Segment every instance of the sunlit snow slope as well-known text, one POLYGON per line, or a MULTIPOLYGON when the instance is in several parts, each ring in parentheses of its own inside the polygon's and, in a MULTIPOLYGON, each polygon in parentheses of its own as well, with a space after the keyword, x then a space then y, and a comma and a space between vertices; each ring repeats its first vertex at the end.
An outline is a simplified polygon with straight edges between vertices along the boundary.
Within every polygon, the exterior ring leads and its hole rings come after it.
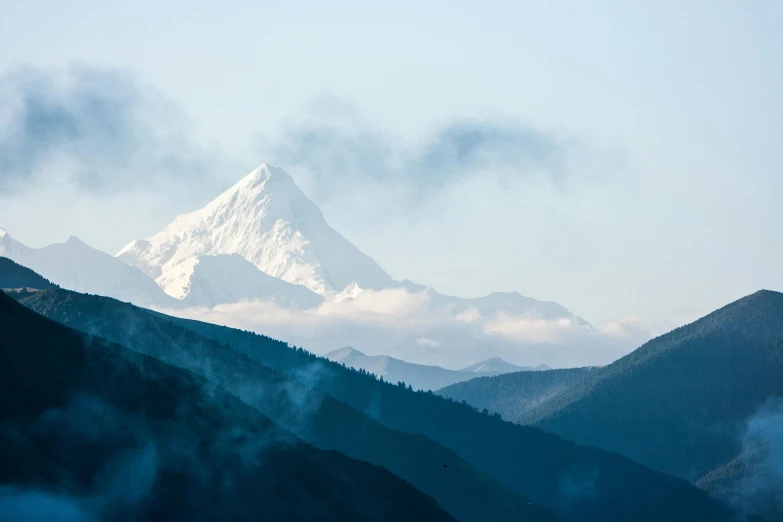
POLYGON ((305 196, 287 173, 276 167, 261 165, 202 209, 178 217, 159 233, 145 240, 134 240, 117 254, 120 259, 141 269, 153 278, 172 296, 184 286, 171 273, 179 263, 194 256, 228 254, 237 254, 267 274, 293 284, 303 285, 319 295, 328 295, 340 291, 354 281, 364 288, 386 288, 393 282, 380 266, 327 224, 317 206, 305 196))

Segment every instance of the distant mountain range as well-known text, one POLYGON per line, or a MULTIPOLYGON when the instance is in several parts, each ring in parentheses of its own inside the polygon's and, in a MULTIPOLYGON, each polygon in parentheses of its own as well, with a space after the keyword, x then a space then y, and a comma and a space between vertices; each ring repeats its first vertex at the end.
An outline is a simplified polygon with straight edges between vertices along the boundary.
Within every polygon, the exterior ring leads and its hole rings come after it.
POLYGON ((179 216, 159 233, 147 239, 132 241, 114 257, 90 247, 74 236, 66 241, 38 249, 27 247, 0 228, 0 254, 33 269, 64 288, 114 297, 142 306, 176 307, 175 301, 165 298, 164 293, 189 306, 210 306, 250 299, 270 299, 284 306, 315 307, 322 302, 322 296, 341 294, 342 299, 357 297, 366 290, 402 289, 412 293, 422 293, 435 309, 444 309, 468 322, 481 317, 493 317, 500 312, 510 315, 528 314, 541 319, 568 319, 581 326, 590 326, 557 303, 539 301, 513 293, 494 293, 478 299, 462 299, 444 295, 407 280, 396 282, 379 266, 326 223, 319 209, 299 189, 289 175, 279 168, 261 165, 200 210, 179 216))
MULTIPOLYGON (((301 285, 320 296, 334 296, 336 301, 354 300, 366 291, 401 290, 422 295, 433 310, 447 310, 450 315, 468 322, 483 317, 493 318, 499 313, 515 316, 527 314, 543 320, 568 319, 580 326, 589 327, 588 323, 555 302, 542 302, 513 293, 494 293, 478 299, 462 299, 437 293, 430 288, 407 280, 396 282, 374 261, 327 224, 319 209, 299 188, 288 174, 279 168, 261 165, 200 210, 179 216, 159 233, 147 239, 132 241, 117 254, 117 258, 140 269, 153 279, 170 295, 184 300, 194 291, 199 293, 190 304, 207 306, 250 298, 266 298, 273 295, 286 302, 285 294, 295 292, 301 285), (251 265, 266 275, 289 284, 269 289, 269 283, 247 284, 259 277, 252 275, 251 265), (194 285, 193 278, 210 284, 194 285), (245 259, 247 266, 240 266, 240 259, 245 259), (209 286, 216 290, 210 295, 209 286)), ((317 306, 320 301, 299 292, 288 300, 293 303, 317 306)))
MULTIPOLYGON (((306 342, 321 353, 342 345, 369 349, 419 363, 440 364, 446 359, 456 364, 469 364, 478 352, 514 360, 553 364, 592 361, 607 362, 633 346, 624 339, 606 336, 556 302, 539 301, 513 292, 496 292, 480 298, 465 299, 441 294, 430 288, 407 280, 395 281, 375 262, 328 225, 314 203, 305 196, 287 173, 280 169, 262 164, 200 210, 181 215, 153 237, 132 241, 114 257, 86 245, 76 237, 41 248, 31 248, 12 238, 5 230, 0 230, 0 254, 34 270, 63 288, 113 297, 136 305, 171 311, 183 316, 201 318, 206 310, 219 309, 219 313, 209 314, 210 320, 251 326, 299 343, 306 342), (334 324, 314 337, 301 324, 330 321, 334 324), (268 308, 247 308, 256 304, 272 304, 287 320, 270 321, 274 313, 268 308)), ((482 369, 494 374, 504 370, 482 369)))
MULTIPOLYGON (((435 499, 437 503, 458 520, 555 520, 551 514, 535 506, 541 505, 566 521, 731 521, 737 515, 684 481, 657 473, 619 456, 574 444, 533 428, 517 426, 430 393, 416 392, 375 379, 363 371, 352 370, 263 336, 214 325, 174 318, 107 298, 51 289, 39 291, 10 291, 10 295, 29 308, 93 336, 102 337, 196 373, 228 391, 295 435, 322 449, 337 449, 349 456, 384 466, 435 499)), ((143 404, 156 404, 151 398, 143 404)))
POLYGON ((417 390, 434 390, 455 383, 469 380, 482 376, 491 376, 511 372, 534 371, 549 369, 544 365, 533 367, 522 367, 510 364, 497 357, 480 362, 461 370, 450 370, 435 366, 421 365, 382 355, 369 356, 350 347, 346 347, 332 351, 324 356, 329 359, 355 369, 361 369, 382 378, 391 383, 403 382, 417 390))

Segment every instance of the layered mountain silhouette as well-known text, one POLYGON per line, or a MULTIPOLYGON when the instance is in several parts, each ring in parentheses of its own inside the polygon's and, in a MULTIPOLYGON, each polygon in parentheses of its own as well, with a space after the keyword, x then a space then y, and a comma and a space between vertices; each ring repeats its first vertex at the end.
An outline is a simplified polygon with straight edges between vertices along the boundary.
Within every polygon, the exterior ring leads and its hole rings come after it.
MULTIPOLYGON (((224 388, 296 435, 322 449, 337 450, 349 456, 385 467, 436 499, 441 507, 461 521, 506 520, 556 521, 553 515, 532 504, 527 497, 506 487, 497 480, 479 471, 450 450, 422 436, 396 431, 342 403, 316 388, 325 360, 307 356, 306 363, 293 376, 280 373, 258 363, 218 342, 206 339, 173 323, 169 317, 109 299, 59 290, 51 295, 47 292, 11 291, 10 295, 55 319, 95 335, 102 334, 135 350, 208 378, 211 382, 224 388)), ((285 353, 303 353, 284 347, 285 353)))
MULTIPOLYGON (((521 331, 531 321, 556 322, 592 336, 597 330, 556 303, 538 301, 513 293, 495 293, 471 300, 448 296, 409 281, 397 282, 328 225, 316 208, 283 171, 262 165, 202 210, 181 216, 153 238, 133 242, 114 258, 75 239, 38 249, 28 248, 0 229, 0 255, 13 259, 0 259, 0 288, 34 288, 42 291, 17 290, 10 293, 27 306, 68 325, 192 371, 218 384, 308 443, 386 467, 434 499, 451 515, 461 520, 512 519, 522 511, 531 520, 547 520, 556 515, 566 520, 723 520, 731 513, 690 486, 612 455, 568 443, 535 430, 503 423, 501 419, 537 427, 575 442, 615 452, 657 470, 692 482, 743 511, 773 518, 779 513, 778 489, 747 485, 777 471, 759 468, 760 455, 777 453, 749 448, 745 434, 767 400, 783 394, 783 299, 779 293, 761 291, 650 342, 606 367, 549 370, 544 367, 517 367, 495 357, 457 371, 344 349, 329 355, 357 372, 261 336, 196 321, 174 318, 94 295, 74 294, 58 286, 158 309, 185 310, 261 301, 321 318, 338 310, 378 312, 373 307, 398 298, 413 299, 415 316, 433 318, 433 325, 449 324, 447 331, 431 326, 391 338, 392 346, 407 344, 424 353, 451 350, 466 338, 482 344, 493 331, 521 331), (247 396, 246 389, 296 390, 302 404, 266 392, 247 396), (750 490, 763 497, 761 510, 748 509, 750 490), (303 405, 318 404, 294 421, 290 415, 303 405), (653 506, 655 494, 670 499, 667 508, 653 506), (435 389, 449 400, 406 388, 435 389), (218 372, 212 361, 225 359, 218 372), (254 359, 244 367, 243 355, 254 359), (525 462, 521 470, 511 462, 525 462)), ((369 329, 364 342, 384 337, 369 329)))
POLYGON ((715 496, 744 510, 776 521, 783 510, 783 422, 783 408, 768 412, 768 402, 783 398, 783 293, 760 291, 728 305, 695 322, 652 340, 632 353, 605 367, 508 374, 471 380, 442 388, 438 394, 501 414, 507 420, 536 426, 571 440, 617 452, 658 470, 693 481, 715 496), (757 435, 748 434, 756 425, 757 435))
POLYGON ((451 370, 435 366, 415 364, 384 355, 367 355, 349 346, 333 351, 324 356, 328 359, 345 365, 355 369, 361 369, 392 383, 403 382, 411 386, 416 390, 433 390, 453 384, 482 376, 490 376, 513 371, 536 371, 546 367, 524 367, 516 366, 506 362, 499 358, 495 358, 475 364, 463 370, 451 370))
MULTIPOLYGON (((402 387, 384 383, 363 372, 354 371, 263 336, 219 326, 173 318, 105 298, 55 290, 14 293, 15 297, 31 308, 66 324, 151 352, 175 364, 188 365, 224 387, 233 382, 241 383, 231 391, 278 423, 320 447, 337 447, 346 454, 376 463, 385 458, 386 467, 432 496, 453 515, 460 508, 466 515, 457 519, 508 519, 486 514, 488 509, 519 515, 518 495, 555 512, 566 520, 729 520, 735 515, 690 484, 649 470, 623 458, 594 449, 578 446, 535 429, 514 425, 428 393, 414 392, 402 387), (237 367, 214 363, 218 358, 202 356, 209 339, 226 354, 243 353, 283 378, 266 387, 263 379, 254 380, 255 369, 243 376, 234 371, 237 367), (428 453, 413 449, 415 444, 435 443, 441 448, 437 472, 463 470, 463 478, 438 491, 437 483, 445 478, 426 466, 428 453), (507 500, 476 504, 473 487, 483 482, 485 495, 507 500)), ((546 519, 546 512, 533 510, 527 515, 546 519)))
POLYGON ((453 520, 434 501, 384 469, 305 444, 232 395, 199 376, 93 336, 87 336, 36 314, 0 292, 0 328, 4 340, 0 348, 0 445, 3 518, 19 520, 336 520, 453 520))

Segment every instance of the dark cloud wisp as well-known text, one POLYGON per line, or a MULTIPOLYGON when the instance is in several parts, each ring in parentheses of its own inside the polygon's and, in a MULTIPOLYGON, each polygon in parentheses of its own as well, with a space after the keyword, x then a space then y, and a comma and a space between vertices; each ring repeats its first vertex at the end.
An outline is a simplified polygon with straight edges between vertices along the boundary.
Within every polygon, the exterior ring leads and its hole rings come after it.
POLYGON ((494 120, 469 120, 455 121, 439 127, 421 139, 407 143, 395 136, 377 131, 361 120, 354 118, 348 124, 336 117, 336 123, 324 118, 314 117, 287 126, 273 139, 264 140, 260 148, 263 155, 282 167, 303 170, 315 181, 316 189, 327 197, 330 190, 343 187, 345 182, 352 184, 392 185, 405 188, 407 193, 420 201, 454 184, 475 176, 498 176, 502 182, 539 176, 559 187, 567 180, 571 161, 577 147, 573 140, 542 131, 518 122, 494 120))
POLYGON ((95 192, 118 188, 128 188, 171 179, 200 177, 212 170, 216 156, 194 141, 186 131, 187 123, 176 107, 153 90, 143 86, 129 72, 102 68, 72 67, 62 71, 27 68, 15 69, 0 75, 0 189, 11 191, 52 176, 63 176, 80 188, 95 192))

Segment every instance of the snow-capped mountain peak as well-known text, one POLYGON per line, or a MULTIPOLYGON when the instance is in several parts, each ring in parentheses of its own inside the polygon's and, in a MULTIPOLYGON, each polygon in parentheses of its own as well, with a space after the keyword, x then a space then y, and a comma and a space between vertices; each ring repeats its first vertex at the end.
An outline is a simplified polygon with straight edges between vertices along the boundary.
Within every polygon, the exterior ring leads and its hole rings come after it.
POLYGON ((350 284, 345 287, 342 291, 334 295, 332 298, 333 301, 338 302, 344 301, 350 299, 354 299, 358 297, 362 294, 364 290, 355 282, 351 282, 350 284))
POLYGON ((290 283, 302 285, 321 295, 329 295, 340 291, 354 281, 364 288, 383 288, 392 285, 392 279, 373 261, 327 224, 319 209, 299 188, 290 176, 281 169, 262 164, 200 210, 178 216, 172 223, 151 238, 132 242, 118 253, 117 257, 141 269, 156 280, 188 257, 204 255, 238 254, 264 272, 290 283))

